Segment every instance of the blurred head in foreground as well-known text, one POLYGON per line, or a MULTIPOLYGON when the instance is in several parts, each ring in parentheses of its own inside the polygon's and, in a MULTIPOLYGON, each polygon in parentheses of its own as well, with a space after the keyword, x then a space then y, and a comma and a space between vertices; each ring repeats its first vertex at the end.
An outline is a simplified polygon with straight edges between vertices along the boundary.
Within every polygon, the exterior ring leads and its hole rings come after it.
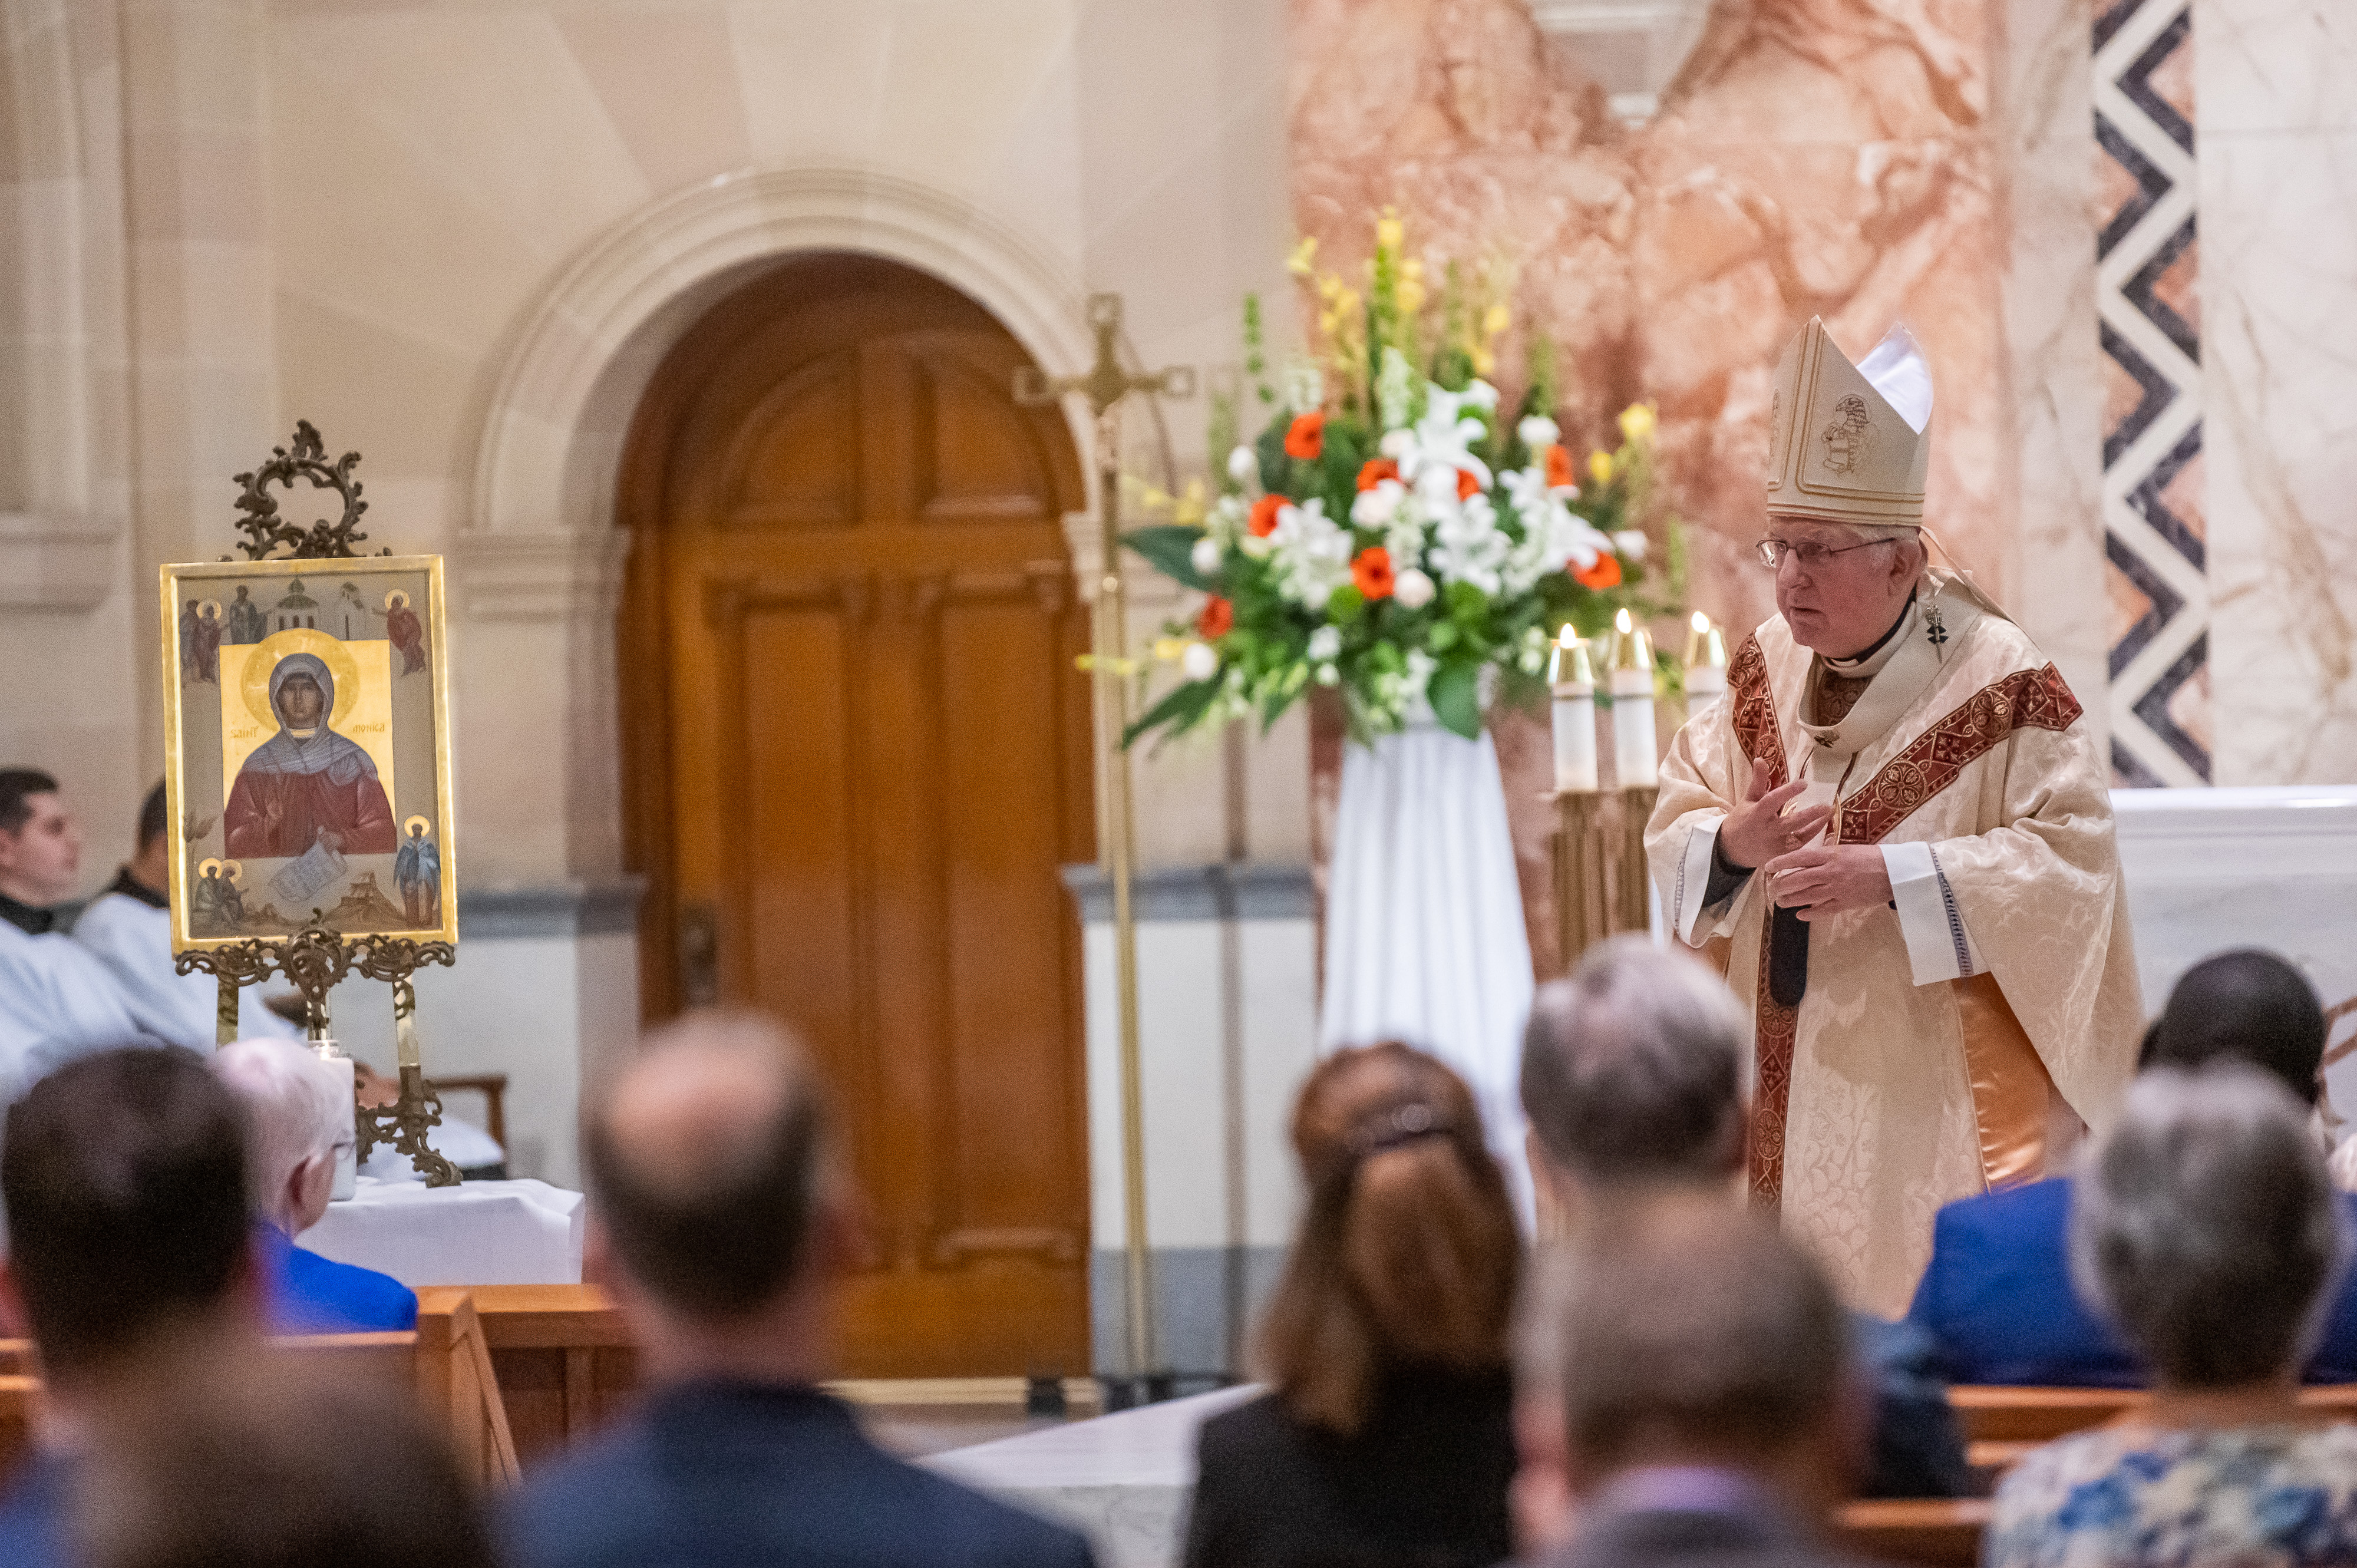
POLYGON ((256 1354, 231 1377, 227 1367, 200 1391, 171 1388, 102 1427, 75 1495, 75 1522, 87 1568, 492 1568, 494 1560, 482 1511, 439 1434, 425 1425, 407 1391, 282 1355, 256 1354))
POLYGON ((69 1394, 118 1374, 147 1375, 179 1352, 206 1353, 225 1338, 259 1332, 261 1291, 249 1230, 243 1122, 236 1100, 196 1056, 175 1048, 124 1047, 83 1058, 45 1077, 8 1110, 0 1145, 0 1202, 5 1202, 10 1251, 1 1278, 38 1346, 45 1375, 55 1391, 69 1394))
POLYGON ((1742 1071, 1749 1025, 1719 976, 1695 959, 1654 948, 1644 937, 1616 937, 1588 950, 1569 975, 1538 989, 1526 1033, 1521 1082, 1533 1172, 1543 1204, 1573 1227, 1624 1199, 1689 1187, 1707 1188, 1731 1197, 1743 1157, 1742 1071))
POLYGON ((1463 1080, 1436 1058, 1401 1044, 1388 1043, 1337 1052, 1312 1072, 1297 1100, 1291 1134, 1309 1194, 1308 1211, 1262 1326, 1261 1349, 1267 1370, 1297 1420, 1347 1435, 1361 1428, 1386 1369, 1420 1366, 1468 1371, 1506 1365, 1521 1243, 1503 1177, 1487 1149, 1477 1108, 1463 1080))
POLYGON ((2168 1389, 2226 1390, 2296 1379, 2321 1326, 2323 1311, 2350 1253, 2347 1223, 2309 1131, 2306 1108, 2273 1076, 2246 1063, 2221 1061, 2196 1071, 2155 1068, 2132 1080, 2117 1119, 2091 1146, 2073 1185, 2070 1235, 2073 1278, 2168 1389))
POLYGON ((658 1380, 723 1374, 805 1381, 823 1377, 828 1352, 826 1283, 856 1252, 858 1219, 854 1197, 835 1153, 828 1112, 805 1051, 783 1028, 754 1015, 695 1013, 651 1033, 593 1108, 585 1131, 585 1153, 598 1219, 597 1253, 627 1311, 637 1317, 658 1380))
MULTIPOLYGON (((1526 1454, 1536 1448, 1537 1468, 1559 1473, 1585 1510, 1641 1506, 1614 1489, 1616 1481, 1638 1469, 1673 1467, 1731 1472, 1767 1490, 1795 1520, 1815 1520, 1851 1492, 1864 1455, 1868 1414, 1864 1391, 1850 1373, 1846 1316, 1824 1273, 1769 1219, 1697 1191, 1656 1202, 1598 1225, 1549 1258, 1522 1348, 1523 1382, 1560 1390, 1559 1418, 1551 1433, 1521 1432, 1526 1454)), ((1540 1540, 1560 1530, 1536 1527, 1526 1515, 1523 1526, 1540 1540)))

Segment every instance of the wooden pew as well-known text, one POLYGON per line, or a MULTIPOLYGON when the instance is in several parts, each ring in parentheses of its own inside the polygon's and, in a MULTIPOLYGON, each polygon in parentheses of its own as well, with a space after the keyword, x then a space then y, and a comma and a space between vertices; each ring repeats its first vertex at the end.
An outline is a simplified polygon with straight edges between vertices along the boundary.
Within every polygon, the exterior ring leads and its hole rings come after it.
POLYGON ((0 1375, 0 1487, 5 1487, 12 1477, 16 1467, 31 1453, 35 1412, 39 1391, 38 1380, 31 1376, 12 1373, 0 1375))
MULTIPOLYGON (((447 1425, 465 1472, 488 1487, 511 1486, 521 1474, 479 1318, 465 1289, 420 1290, 417 1330, 273 1337, 272 1346, 331 1366, 338 1373, 413 1385, 429 1419, 447 1425)), ((22 1340, 0 1340, 0 1479, 29 1446, 31 1416, 39 1385, 30 1344, 22 1340)))
MULTIPOLYGON (((1994 1386, 1956 1386, 1948 1394, 1964 1430, 1969 1464, 1997 1472, 2010 1467, 2035 1448, 2060 1436, 2107 1423, 2147 1402, 2149 1395, 2142 1390, 1994 1386)), ((2347 1420, 2357 1420, 2357 1385, 2320 1385, 2303 1388, 2298 1397, 2303 1405, 2347 1420)))
POLYGON ((1839 1540, 1846 1552, 1861 1558, 1889 1563, 1936 1565, 1940 1568, 1969 1568, 1979 1562, 1981 1539, 1990 1517, 1990 1504, 1985 1498, 1867 1500, 1846 1504, 1837 1516, 1839 1540))
POLYGON ((479 1316, 519 1456, 525 1464, 577 1443, 619 1412, 638 1387, 638 1355, 619 1312, 605 1291, 592 1284, 469 1286, 479 1316))
POLYGON ((419 1396, 429 1419, 447 1423, 463 1471, 487 1487, 512 1486, 520 1477, 520 1465, 481 1319, 467 1289, 457 1287, 419 1288, 414 1375, 419 1396))

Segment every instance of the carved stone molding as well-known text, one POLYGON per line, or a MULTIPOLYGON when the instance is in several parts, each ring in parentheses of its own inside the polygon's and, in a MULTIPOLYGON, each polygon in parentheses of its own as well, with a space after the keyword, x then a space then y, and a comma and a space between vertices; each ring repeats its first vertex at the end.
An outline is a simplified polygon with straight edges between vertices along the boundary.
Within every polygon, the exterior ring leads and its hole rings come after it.
POLYGON ((457 536, 451 581, 461 617, 479 620, 549 621, 610 618, 617 609, 629 537, 618 530, 597 533, 490 534, 471 532, 457 536))
MULTIPOLYGON (((1047 371, 1076 371, 1091 357, 1081 287, 1062 260, 1044 245, 968 200, 882 170, 843 169, 744 170, 656 202, 605 232, 555 278, 518 329, 492 394, 473 462, 468 534, 599 533, 611 527, 614 488, 624 434, 648 380, 668 349, 708 306, 763 263, 797 252, 845 249, 895 260, 941 276, 996 315, 1047 371)), ((1088 451, 1088 430, 1073 421, 1075 447, 1088 451)))
POLYGON ((115 557, 119 528, 88 520, 0 511, 0 611, 75 613, 95 608, 118 584, 115 557))

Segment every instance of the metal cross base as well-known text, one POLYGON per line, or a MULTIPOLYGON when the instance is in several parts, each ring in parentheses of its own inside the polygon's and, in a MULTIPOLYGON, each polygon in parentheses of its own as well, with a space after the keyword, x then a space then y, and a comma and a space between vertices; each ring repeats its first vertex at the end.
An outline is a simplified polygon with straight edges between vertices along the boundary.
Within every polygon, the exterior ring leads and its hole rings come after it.
POLYGON ((457 1165, 428 1145, 427 1131, 443 1120, 438 1092, 423 1079, 421 1067, 410 1065, 400 1068, 400 1095, 393 1107, 360 1107, 357 1112, 357 1159, 364 1163, 378 1144, 390 1144, 396 1152, 407 1155, 428 1187, 459 1185, 462 1179, 457 1165))

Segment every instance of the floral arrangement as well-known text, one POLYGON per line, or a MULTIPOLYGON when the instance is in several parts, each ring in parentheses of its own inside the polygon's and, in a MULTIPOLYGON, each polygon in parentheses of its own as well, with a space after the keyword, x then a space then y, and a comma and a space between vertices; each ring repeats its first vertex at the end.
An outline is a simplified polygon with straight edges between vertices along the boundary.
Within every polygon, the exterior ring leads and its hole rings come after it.
MULTIPOLYGON (((1429 289, 1394 213, 1380 219, 1364 295, 1316 266, 1312 240, 1292 260, 1318 303, 1312 355, 1255 441, 1229 451, 1217 499, 1180 509, 1177 521, 1125 534, 1129 545, 1178 582, 1206 596, 1191 620, 1171 624, 1157 649, 1184 677, 1129 728, 1129 741, 1256 713, 1265 726, 1316 685, 1338 691, 1351 734, 1361 739, 1396 729, 1422 711, 1468 738, 1479 734, 1492 668, 1511 701, 1542 680, 1549 646, 1565 624, 1595 636, 1625 607, 1642 618, 1675 611, 1684 575, 1680 535, 1672 521, 1663 576, 1672 602, 1659 603, 1644 591, 1654 410, 1640 403, 1620 413, 1619 449, 1592 452, 1580 474, 1551 414, 1555 378, 1544 338, 1530 343, 1528 388, 1511 421, 1489 376, 1511 319, 1491 269, 1448 268, 1442 288, 1429 289)), ((1257 301, 1246 301, 1246 368, 1265 405, 1279 403, 1267 381, 1257 301)), ((1214 411, 1214 450, 1232 442, 1238 421, 1233 403, 1214 411)))

